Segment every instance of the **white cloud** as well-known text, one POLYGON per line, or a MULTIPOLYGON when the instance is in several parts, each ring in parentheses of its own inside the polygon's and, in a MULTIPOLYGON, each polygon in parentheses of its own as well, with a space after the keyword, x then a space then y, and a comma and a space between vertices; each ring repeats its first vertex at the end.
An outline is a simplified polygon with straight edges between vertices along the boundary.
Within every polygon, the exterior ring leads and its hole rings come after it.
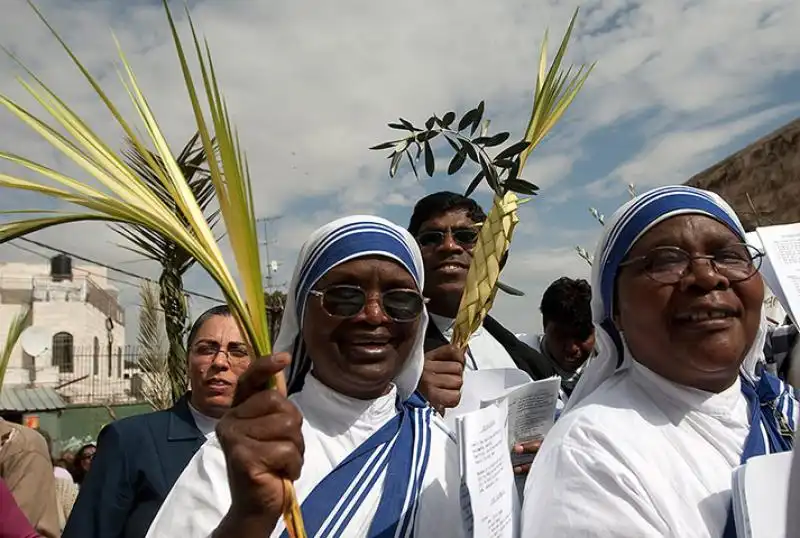
MULTIPOLYGON (((287 280, 299 245, 313 228, 332 218, 357 211, 390 214, 404 224, 415 200, 427 191, 459 188, 461 181, 415 180, 408 174, 389 180, 384 155, 366 148, 391 136, 385 124, 400 115, 419 123, 433 112, 462 111, 484 98, 495 127, 520 134, 528 115, 540 40, 546 25, 551 28, 551 46, 559 39, 574 5, 553 0, 479 2, 474 0, 407 1, 401 4, 358 0, 309 4, 288 1, 200 0, 191 5, 198 28, 209 39, 224 90, 250 160, 258 215, 285 215, 273 228, 279 241, 272 255, 285 263, 280 275, 287 280)), ((586 214, 586 183, 602 179, 589 193, 596 197, 621 196, 618 182, 642 185, 681 181, 718 159, 717 149, 738 139, 763 135, 762 127, 784 113, 791 120, 793 89, 779 86, 780 77, 797 73, 800 62, 800 3, 788 0, 586 0, 567 61, 599 61, 595 70, 565 121, 533 156, 525 177, 543 188, 521 226, 506 280, 528 291, 528 299, 499 300, 500 319, 516 320, 535 313, 541 290, 559 275, 582 270, 585 263, 572 252, 573 242, 587 245, 598 227, 586 214), (563 241, 562 249, 544 250, 538 238, 563 241), (602 158, 611 174, 596 172, 592 160, 602 158)), ((139 2, 41 0, 38 5, 128 115, 131 111, 114 72, 115 53, 108 29, 113 27, 161 123, 176 149, 191 135, 192 121, 160 6, 139 2)), ((0 21, 0 42, 15 52, 110 141, 122 138, 63 53, 22 2, 14 2, 0 21)), ((132 258, 130 254, 113 246, 114 236, 102 226, 90 225, 41 234, 51 241, 115 264, 132 258)), ((0 113, 0 149, 18 152, 63 169, 75 170, 6 113, 0 113)), ((6 60, 0 60, 0 91, 30 103, 13 79, 19 72, 6 60)), ((1 208, 34 206, 35 201, 3 193, 1 208)), ((209 291, 214 287, 196 271, 187 280, 209 291)), ((0 250, 3 260, 18 256, 8 248, 0 250)), ((154 274, 158 269, 143 263, 137 270, 154 274)), ((184 35, 185 20, 177 14, 184 35)))
POLYGON ((600 196, 613 191, 609 189, 616 182, 624 185, 633 184, 641 191, 650 187, 666 184, 682 183, 709 164, 709 157, 731 142, 778 118, 791 117, 791 113, 796 113, 800 106, 793 104, 776 107, 725 122, 695 129, 675 129, 656 136, 634 157, 620 166, 605 179, 590 184, 587 189, 593 196, 600 196))
POLYGON ((539 312, 539 305, 542 294, 551 282, 562 276, 589 279, 590 266, 576 254, 574 247, 542 248, 535 246, 523 252, 514 251, 509 258, 508 268, 504 271, 502 281, 525 292, 526 297, 511 297, 499 291, 494 314, 506 323, 510 330, 518 332, 537 332, 541 330, 541 316, 539 312))

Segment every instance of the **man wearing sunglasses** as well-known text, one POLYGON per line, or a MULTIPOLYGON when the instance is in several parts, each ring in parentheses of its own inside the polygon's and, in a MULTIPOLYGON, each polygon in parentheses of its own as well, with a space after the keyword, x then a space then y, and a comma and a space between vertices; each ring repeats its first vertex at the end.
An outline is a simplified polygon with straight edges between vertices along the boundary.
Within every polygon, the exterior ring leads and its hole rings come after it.
POLYGON ((421 250, 425 271, 425 297, 429 300, 428 309, 431 318, 426 335, 425 348, 425 368, 419 389, 435 409, 442 411, 457 406, 460 401, 463 369, 520 368, 535 380, 555 375, 552 367, 540 353, 525 344, 493 318, 488 315, 482 327, 471 337, 466 354, 449 345, 453 325, 464 289, 480 224, 486 220, 486 215, 474 200, 452 192, 437 192, 419 200, 410 219, 409 232, 416 238, 421 250))

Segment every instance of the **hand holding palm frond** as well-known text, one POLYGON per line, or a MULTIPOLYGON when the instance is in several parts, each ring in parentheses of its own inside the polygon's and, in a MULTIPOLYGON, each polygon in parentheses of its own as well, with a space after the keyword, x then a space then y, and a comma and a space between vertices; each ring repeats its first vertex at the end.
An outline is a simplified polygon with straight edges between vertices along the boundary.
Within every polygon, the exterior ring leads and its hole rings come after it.
MULTIPOLYGON (((31 5, 59 42, 109 111, 169 196, 167 200, 154 192, 126 160, 117 155, 72 109, 31 72, 23 67, 35 83, 19 81, 47 111, 66 135, 35 116, 6 96, 0 94, 0 104, 79 166, 102 186, 97 188, 19 155, 0 151, 0 158, 22 166, 54 182, 53 186, 0 173, 0 186, 40 193, 84 208, 85 212, 41 211, 43 216, 0 224, 0 242, 63 223, 92 220, 110 221, 140 227, 154 232, 174 242, 200 263, 220 286, 256 353, 263 356, 271 352, 260 268, 249 170, 227 112, 227 106, 218 86, 207 43, 202 46, 189 17, 194 47, 200 66, 202 83, 198 92, 171 13, 165 0, 164 5, 203 149, 208 158, 209 171, 242 282, 243 292, 238 291, 232 272, 227 267, 208 222, 181 169, 172 153, 130 66, 120 48, 124 84, 149 140, 143 141, 80 61, 36 9, 31 5), (201 105, 201 96, 210 113, 208 121, 201 105), (219 152, 215 154, 211 131, 215 133, 219 152)), ((285 519, 290 535, 298 537, 305 535, 292 484, 287 481, 285 519)), ((270 386, 279 386, 278 379, 271 379, 270 386)), ((26 214, 28 210, 9 213, 26 214)))
POLYGON ((582 87, 593 67, 581 66, 573 75, 572 68, 564 72, 560 67, 578 12, 577 8, 552 64, 547 70, 547 33, 543 42, 531 116, 524 139, 508 146, 492 158, 486 148, 500 146, 509 139, 509 132, 503 132, 489 136, 489 120, 483 121, 484 103, 469 111, 456 123, 456 114, 452 112, 429 118, 422 130, 403 118, 397 123, 390 123, 388 127, 408 132, 407 136, 375 146, 370 149, 391 149, 389 173, 393 178, 404 155, 417 175, 416 163, 424 153, 425 169, 429 177, 435 173, 435 160, 430 141, 441 134, 455 152, 447 169, 448 174, 457 173, 468 159, 479 165, 480 170, 467 188, 467 197, 485 180, 494 193, 493 205, 480 231, 455 324, 452 343, 462 348, 466 347, 469 338, 481 325, 493 303, 503 258, 508 251, 518 218, 517 209, 521 201, 515 193, 534 195, 539 188, 519 177, 530 153, 541 141, 563 115, 582 87), (479 136, 475 136, 480 126, 479 136), (464 132, 469 128, 470 134, 464 132))

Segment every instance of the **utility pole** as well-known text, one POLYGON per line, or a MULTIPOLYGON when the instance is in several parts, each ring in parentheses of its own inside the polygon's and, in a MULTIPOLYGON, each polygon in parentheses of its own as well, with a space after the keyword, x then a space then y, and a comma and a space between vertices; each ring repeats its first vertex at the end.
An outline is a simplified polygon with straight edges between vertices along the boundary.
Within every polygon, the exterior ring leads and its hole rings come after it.
POLYGON ((265 289, 270 292, 277 287, 273 283, 273 261, 270 256, 269 245, 275 242, 270 240, 269 233, 269 225, 274 222, 282 218, 282 215, 277 216, 267 217, 256 220, 257 223, 263 223, 263 233, 264 237, 263 242, 265 249, 265 257, 266 271, 265 276, 266 284, 265 289))

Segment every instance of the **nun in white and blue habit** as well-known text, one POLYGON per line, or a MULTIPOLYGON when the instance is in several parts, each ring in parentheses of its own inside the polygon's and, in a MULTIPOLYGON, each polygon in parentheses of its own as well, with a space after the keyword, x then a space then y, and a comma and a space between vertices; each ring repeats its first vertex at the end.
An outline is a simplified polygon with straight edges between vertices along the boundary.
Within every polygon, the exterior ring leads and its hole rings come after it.
MULTIPOLYGON (((716 538, 737 536, 731 515, 732 470, 752 456, 791 450, 799 410, 790 387, 761 369, 766 325, 761 306, 760 278, 755 274, 760 254, 744 247, 745 233, 733 210, 714 193, 683 186, 668 186, 645 192, 620 208, 606 225, 598 245, 592 271, 592 307, 599 353, 587 366, 560 419, 548 434, 527 478, 522 515, 522 535, 543 538, 570 536, 643 538, 647 537, 716 538), (671 309, 651 313, 647 323, 659 323, 657 337, 691 331, 698 347, 705 338, 740 338, 744 356, 725 359, 734 369, 739 362, 739 375, 730 372, 732 386, 711 392, 670 380, 643 365, 628 345, 636 340, 640 355, 655 331, 648 331, 628 302, 628 331, 616 305, 622 285, 627 286, 626 302, 636 291, 638 308, 671 309), (736 325, 707 323, 713 328, 732 327, 729 333, 716 333, 696 327, 672 329, 672 323, 703 323, 704 317, 677 318, 688 308, 710 308, 717 301, 744 305, 732 322, 748 328, 739 333, 736 325), (652 251, 661 246, 701 245, 712 252, 681 252, 652 251), (671 270, 672 275, 657 282, 655 268, 671 270), (694 232, 686 232, 687 221, 665 222, 679 215, 691 221, 694 232), (701 261, 681 265, 680 257, 686 254, 701 261), (651 231, 657 234, 656 247, 643 238, 651 231), (628 257, 639 241, 644 241, 636 256, 628 257), (622 270, 636 271, 623 280, 618 278, 622 270), (698 214, 717 222, 694 218, 698 214), (735 279, 731 267, 740 271, 735 279)), ((662 346, 660 342, 646 351, 666 365, 684 358, 663 356, 684 348, 670 340, 662 346)))
MULTIPOLYGON (((273 350, 292 354, 293 359, 288 378, 292 401, 304 415, 302 430, 305 444, 304 465, 295 487, 309 537, 376 538, 415 537, 462 538, 464 534, 459 499, 459 474, 457 446, 423 400, 414 393, 423 369, 423 338, 429 317, 423 308, 412 349, 388 394, 369 401, 341 394, 316 379, 302 337, 305 305, 311 295, 318 295, 314 285, 333 268, 357 258, 376 257, 392 259, 412 275, 419 291, 424 288, 422 259, 415 239, 405 230, 379 217, 353 216, 333 221, 314 232, 303 246, 293 276, 280 333, 273 350)), ((227 513, 231 503, 224 454, 216 438, 210 439, 194 457, 170 493, 147 535, 151 538, 207 538, 227 513)), ((282 520, 269 536, 276 538, 287 536, 282 520)))

